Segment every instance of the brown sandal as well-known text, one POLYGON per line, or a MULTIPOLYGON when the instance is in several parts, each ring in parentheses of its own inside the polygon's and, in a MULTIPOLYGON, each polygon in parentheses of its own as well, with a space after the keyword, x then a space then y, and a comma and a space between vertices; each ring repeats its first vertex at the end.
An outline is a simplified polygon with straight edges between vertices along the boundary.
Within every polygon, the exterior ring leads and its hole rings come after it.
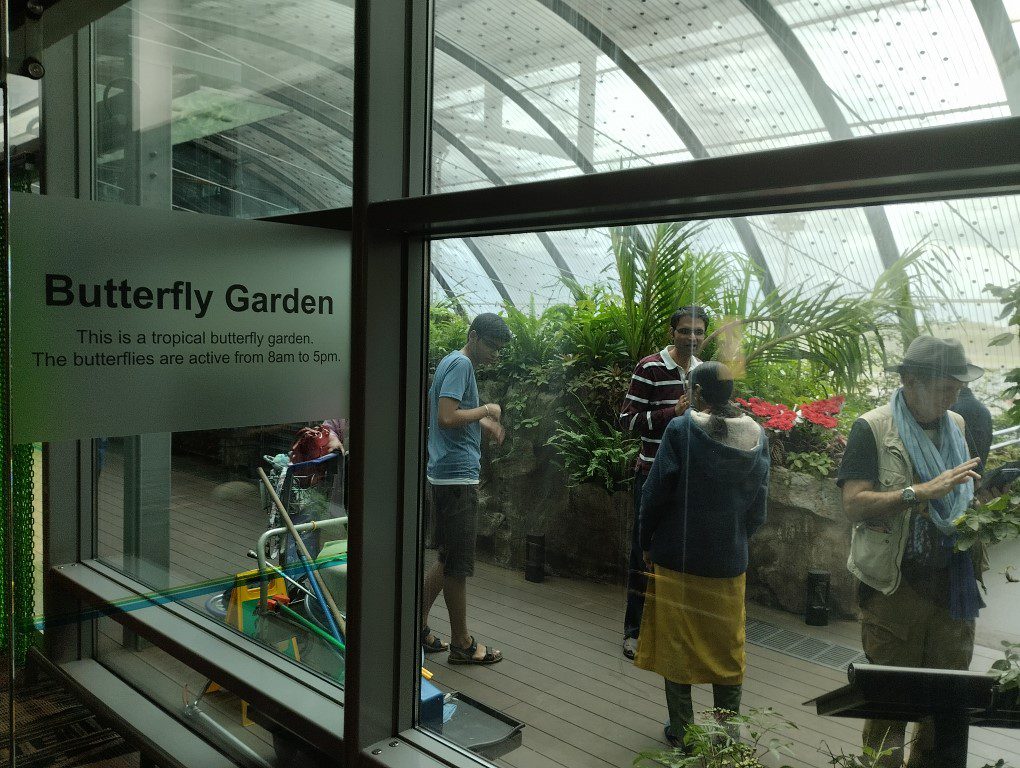
POLYGON ((488 649, 485 655, 481 658, 474 658, 478 645, 472 635, 470 647, 462 648, 450 643, 450 653, 448 659, 448 663, 453 664, 463 664, 486 665, 497 663, 503 659, 502 653, 498 651, 494 652, 488 649))
POLYGON ((425 653, 432 653, 443 652, 449 650, 450 645, 443 641, 431 631, 427 625, 422 628, 421 638, 422 636, 422 647, 425 653))

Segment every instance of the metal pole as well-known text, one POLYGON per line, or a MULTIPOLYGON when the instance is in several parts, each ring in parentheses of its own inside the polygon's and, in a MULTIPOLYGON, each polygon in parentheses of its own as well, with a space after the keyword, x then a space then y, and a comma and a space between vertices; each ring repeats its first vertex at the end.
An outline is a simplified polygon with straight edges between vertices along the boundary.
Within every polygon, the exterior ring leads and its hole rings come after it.
POLYGON ((989 451, 992 451, 1000 449, 1016 444, 1020 444, 1020 438, 1010 440, 1006 441, 993 445, 989 449, 989 451))
POLYGON ((969 719, 966 711, 948 711, 933 715, 935 737, 934 741, 936 765, 932 768, 966 768, 968 752, 969 724, 969 719))
MULTIPOLYGON (((266 573, 271 567, 295 585, 301 587, 282 571, 268 563, 265 554, 265 546, 268 539, 274 536, 288 533, 292 530, 287 527, 280 527, 266 530, 259 538, 253 554, 257 561, 260 578, 260 595, 259 606, 261 610, 266 611, 267 590, 266 573)), ((294 525, 292 529, 298 533, 317 529, 325 531, 347 525, 348 517, 340 517, 317 522, 315 521, 294 525)), ((328 610, 328 606, 323 605, 323 611, 328 610)))
POLYGON ((2 346, 0 350, 0 378, 2 382, 2 445, 0 449, 3 472, 3 488, 5 531, 5 565, 3 577, 6 588, 6 598, 4 606, 8 642, 7 673, 9 690, 8 729, 11 768, 16 765, 14 684, 15 676, 14 569, 14 538, 12 441, 10 383, 10 310, 11 294, 10 221, 9 72, 10 50, 9 27, 9 9, 7 0, 0 1, 0 77, 3 101, 3 126, 2 187, 0 205, 0 245, 2 249, 3 315, 0 321, 2 332, 2 346))
POLYGON ((314 565, 313 559, 310 555, 295 527, 286 509, 283 505, 264 470, 260 467, 258 471, 260 477, 295 542, 299 556, 303 559, 310 578, 310 583, 323 605, 325 615, 332 629, 346 638, 347 626, 328 589, 314 565))

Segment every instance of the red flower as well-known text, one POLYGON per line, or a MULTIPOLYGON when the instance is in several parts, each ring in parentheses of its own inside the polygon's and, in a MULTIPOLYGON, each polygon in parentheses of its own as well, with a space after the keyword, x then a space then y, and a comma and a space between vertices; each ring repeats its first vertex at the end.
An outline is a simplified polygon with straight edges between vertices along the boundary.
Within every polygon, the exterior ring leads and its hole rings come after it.
POLYGON ((800 406, 795 410, 783 404, 774 404, 757 397, 735 399, 737 403, 761 420, 764 427, 785 432, 791 431, 800 417, 812 424, 828 429, 836 427, 838 423, 837 417, 845 402, 845 396, 838 395, 833 397, 817 400, 800 406))
POLYGON ((772 418, 791 410, 784 405, 772 404, 757 397, 753 397, 748 400, 739 399, 736 401, 752 412, 753 415, 766 418, 772 418))
POLYGON ((787 432, 792 429, 796 420, 796 413, 789 411, 773 416, 762 425, 766 428, 787 432))
POLYGON ((799 411, 801 416, 809 422, 825 428, 831 429, 837 426, 838 421, 835 417, 841 410, 845 401, 845 396, 834 396, 829 398, 816 401, 800 406, 799 411))

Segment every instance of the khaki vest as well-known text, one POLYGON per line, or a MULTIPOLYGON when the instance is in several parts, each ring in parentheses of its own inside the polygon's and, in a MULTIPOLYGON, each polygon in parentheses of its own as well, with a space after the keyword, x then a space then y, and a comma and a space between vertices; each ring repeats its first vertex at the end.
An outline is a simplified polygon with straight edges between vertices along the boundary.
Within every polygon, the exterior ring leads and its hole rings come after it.
MULTIPOLYGON (((901 561, 906 548, 910 527, 909 523, 911 508, 898 515, 858 522, 853 526, 850 553, 847 564, 848 570, 864 583, 886 595, 891 594, 899 587, 901 576, 901 561)), ((897 491, 920 482, 913 470, 907 451, 894 426, 891 406, 887 404, 861 415, 871 428, 878 451, 878 470, 879 482, 876 491, 897 491)), ((949 410, 950 417, 963 434, 965 430, 963 417, 949 410)))

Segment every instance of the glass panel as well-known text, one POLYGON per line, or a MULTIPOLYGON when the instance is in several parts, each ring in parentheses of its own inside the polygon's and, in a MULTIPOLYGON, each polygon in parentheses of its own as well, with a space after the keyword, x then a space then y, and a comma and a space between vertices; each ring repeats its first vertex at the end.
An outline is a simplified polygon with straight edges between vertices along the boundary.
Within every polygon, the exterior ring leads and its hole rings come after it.
MULTIPOLYGON (((244 5, 195 2, 159 3, 134 0, 95 24, 95 193, 100 200, 245 218, 350 205, 350 122, 353 9, 339 4, 302 14, 257 0, 244 5)), ((153 588, 228 626, 273 652, 328 680, 343 684, 347 554, 345 446, 348 429, 342 414, 323 414, 320 421, 104 438, 96 441, 98 558, 153 588), (263 469, 294 525, 317 525, 300 535, 307 552, 300 552, 259 473, 263 469), (296 463, 326 457, 313 467, 295 467, 296 463), (312 568, 322 579, 313 585, 312 568)), ((263 718, 252 731, 244 705, 226 693, 205 695, 205 682, 128 631, 103 623, 99 653, 101 659, 140 684, 152 669, 155 696, 194 702, 263 757, 279 729, 263 718)), ((278 759, 286 762, 297 746, 283 743, 278 759)))
POLYGON ((833 15, 831 3, 824 8, 807 1, 777 5, 777 10, 794 30, 843 108, 855 134, 861 135, 1007 116, 1011 113, 995 58, 1003 53, 993 48, 983 31, 978 14, 990 12, 963 0, 926 4, 900 4, 885 8, 873 8, 861 2, 848 13, 833 15))
POLYGON ((206 734, 219 732, 226 735, 235 758, 242 755, 253 764, 273 765, 286 764, 277 761, 277 747, 284 755, 290 738, 285 731, 271 732, 256 724, 252 717, 265 721, 241 699, 160 649, 144 643, 134 650, 123 648, 123 628, 111 619, 103 618, 98 621, 98 651, 105 665, 126 679, 145 680, 145 694, 166 710, 179 713, 206 734))
POLYGON ((309 629, 295 636, 292 624, 302 620, 330 628, 314 590, 294 539, 286 533, 286 523, 257 473, 262 467, 295 526, 316 522, 316 530, 302 533, 302 539, 338 609, 346 616, 347 529, 345 456, 339 450, 347 431, 346 421, 331 420, 323 423, 323 452, 331 440, 337 450, 312 468, 291 465, 318 456, 302 455, 315 442, 307 439, 295 448, 303 431, 320 427, 319 423, 270 425, 259 427, 113 438, 97 440, 98 558, 151 587, 216 619, 330 679, 343 683, 344 669, 341 647, 309 629), (260 609, 261 591, 260 567, 264 569, 266 598, 290 593, 293 607, 260 609), (260 564, 255 553, 261 546, 265 560, 260 564), (297 646, 282 641, 295 637, 297 646), (275 637, 286 629, 288 638, 275 637))
POLYGON ((242 21, 234 4, 181 1, 170 3, 135 0, 95 24, 96 178, 98 199, 248 218, 351 205, 352 8, 337 3, 298 15, 273 3, 252 0, 244 5, 242 21))
POLYGON ((570 5, 553 0, 497 5, 481 0, 439 0, 436 4, 433 169, 433 190, 445 191, 496 184, 506 184, 818 142, 860 135, 1007 116, 1016 112, 1003 83, 1015 46, 1009 46, 1009 16, 994 3, 973 4, 964 0, 931 3, 814 2, 752 3, 735 0, 681 4, 659 0, 631 4, 594 0, 570 5))
MULTIPOLYGON (((13 186, 21 191, 67 194, 76 184, 74 163, 47 168, 39 182, 44 152, 73 151, 75 131, 92 138, 95 155, 80 158, 83 197, 127 205, 248 218, 350 205, 353 8, 338 3, 301 11, 258 0, 243 4, 182 0, 170 3, 138 0, 125 4, 81 33, 78 48, 91 53, 91 66, 77 69, 89 81, 72 83, 71 67, 48 67, 42 98, 78 89, 80 113, 63 101, 47 105, 47 144, 40 149, 40 84, 22 80, 12 92, 13 186)), ((94 545, 88 532, 78 544, 84 558, 97 557, 145 585, 155 598, 188 606, 215 627, 229 627, 250 640, 254 654, 285 659, 282 666, 321 690, 320 677, 341 688, 344 682, 343 628, 346 611, 346 420, 341 413, 322 413, 320 419, 302 423, 242 424, 230 429, 101 437, 81 443, 94 458, 91 473, 86 459, 80 482, 84 514, 95 512, 94 545), (315 563, 305 569, 292 536, 279 534, 284 522, 256 472, 263 468, 294 525, 317 525, 301 537, 315 563), (260 568, 272 603, 260 611, 260 568), (309 583, 312 569, 322 578, 321 597, 309 583), (272 528, 278 535, 259 539, 272 528)), ((196 672, 109 619, 102 619, 94 652, 86 636, 85 650, 209 737, 200 720, 238 748, 231 753, 247 764, 271 765, 313 760, 312 753, 264 716, 253 726, 241 701, 228 692, 208 690, 196 672)), ((54 534, 50 514, 59 501, 65 508, 75 500, 55 497, 54 487, 73 490, 78 467, 67 462, 50 465, 50 507, 34 518, 41 548, 43 523, 50 529, 48 563, 74 559, 76 524, 54 534)), ((113 227, 107 234, 112 250, 123 245, 122 234, 113 227)), ((296 254, 283 250, 273 256, 291 268, 296 254)), ((294 367, 294 398, 304 396, 298 367, 294 367)), ((38 577, 44 561, 38 550, 33 565, 38 577)), ((261 383, 242 379, 234 385, 255 388, 261 383)), ((113 749, 91 759, 117 758, 113 749)), ((172 394, 175 382, 168 376, 166 392, 172 394)))
POLYGON ((40 107, 39 102, 40 82, 24 77, 10 76, 10 110, 11 186, 15 191, 30 192, 38 192, 39 186, 38 161, 40 126, 40 107))
MULTIPOLYGON (((95 166, 98 199, 154 207, 170 207, 234 217, 253 217, 350 204, 349 153, 353 10, 338 5, 299 22, 290 14, 277 36, 263 31, 281 11, 274 5, 252 1, 242 14, 261 23, 238 22, 237 7, 197 2, 158 3, 134 0, 95 24, 95 130, 98 148, 95 166)), ((347 421, 325 413, 333 420, 96 440, 99 557, 159 590, 194 586, 185 602, 268 644, 266 621, 251 612, 260 599, 255 551, 264 531, 285 526, 257 472, 264 468, 295 524, 336 520, 325 529, 302 534, 311 556, 332 558, 321 570, 340 611, 346 611, 346 479, 341 445, 346 441, 347 421), (332 448, 333 460, 311 470, 289 470, 290 461, 313 459, 332 448), (321 426, 321 440, 296 444, 304 430, 321 426)), ((323 611, 302 601, 311 588, 292 537, 275 536, 265 543, 270 594, 292 591, 299 617, 334 631, 323 611), (279 565, 286 577, 270 570, 279 565)), ((294 647, 279 651, 332 679, 343 682, 342 653, 307 629, 294 647)))
MULTIPOLYGON (((470 665, 464 651, 428 653, 419 725, 503 765, 618 766, 668 748, 663 722, 679 729, 687 719, 684 683, 693 683, 691 746, 705 750, 728 733, 699 711, 737 704, 753 724, 794 722, 777 735, 794 751, 781 764, 811 767, 862 752, 862 721, 817 715, 802 702, 845 685, 850 663, 962 668, 982 673, 1004 658, 1002 642, 1020 643, 1013 569, 1020 555, 1015 522, 995 525, 992 505, 975 511, 954 507, 998 543, 991 547, 974 642, 966 621, 951 617, 949 598, 979 593, 950 590, 949 572, 975 566, 968 553, 951 554, 970 534, 947 538, 900 499, 907 486, 935 495, 930 479, 947 463, 989 450, 984 478, 1020 459, 1018 415, 1007 390, 1020 371, 1020 330, 989 286, 1020 288, 1015 252, 1018 197, 995 197, 673 224, 485 237, 435 242, 431 267, 453 291, 432 281, 430 414, 443 413, 441 396, 455 401, 446 426, 429 416, 424 595, 433 644, 475 642, 502 652, 502 660, 484 669, 470 665), (952 421, 915 438, 946 444, 946 457, 924 468, 897 448, 878 455, 866 432, 894 423, 885 406, 902 384, 908 417, 926 428, 952 402, 966 424, 966 441, 952 421), (909 341, 919 334, 959 340, 964 356, 985 370, 954 403, 960 381, 937 401, 921 369, 887 373, 884 367, 921 354, 909 341), (893 554, 901 584, 889 597, 865 585, 846 568, 853 535, 866 548, 871 530, 903 531, 905 552, 893 554), (888 513, 864 512, 854 481, 884 491, 888 513), (500 413, 502 442, 490 424, 472 436, 463 425, 500 413), (718 388, 716 362, 724 362, 735 384, 730 401, 718 388), (487 312, 499 313, 514 336, 494 359, 500 323, 487 312), (709 320, 688 313, 670 326, 674 309, 693 304, 704 307, 709 320), (676 402, 695 393, 695 411, 676 419, 676 402), (577 280, 568 288, 545 242, 577 280), (635 485, 643 489, 642 523, 636 521, 635 485), (682 370, 690 352, 711 364, 682 370), (716 432, 712 414, 725 416, 726 435, 716 432), (647 550, 656 578, 643 580, 647 550), (476 445, 481 458, 458 462, 476 445), (473 374, 457 380, 458 365, 473 374)), ((1017 730, 970 728, 968 767, 1020 760, 1017 730)), ((854 549, 856 569, 873 586, 882 580, 864 549, 854 549)), ((1020 513, 1006 494, 1007 518, 1020 513)), ((747 744, 753 725, 738 729, 747 744)))

